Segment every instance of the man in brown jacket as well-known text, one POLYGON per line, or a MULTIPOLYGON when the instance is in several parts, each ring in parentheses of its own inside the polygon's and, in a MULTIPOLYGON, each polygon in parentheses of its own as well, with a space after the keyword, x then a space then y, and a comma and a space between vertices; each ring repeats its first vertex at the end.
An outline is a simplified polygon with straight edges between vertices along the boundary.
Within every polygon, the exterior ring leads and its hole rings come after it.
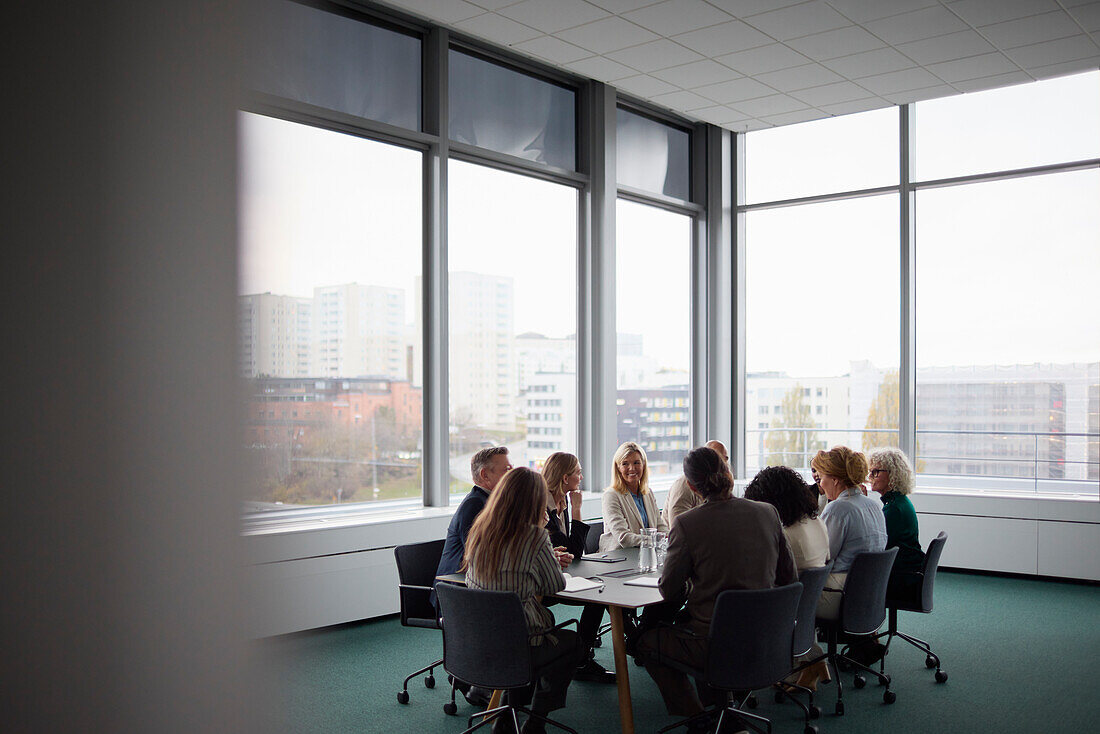
POLYGON ((658 588, 668 603, 687 602, 675 625, 651 629, 643 633, 638 641, 637 652, 661 691, 669 714, 690 716, 704 711, 703 699, 711 699, 706 690, 697 692, 685 674, 665 664, 664 660, 675 660, 701 669, 706 664, 707 638, 716 598, 723 591, 731 589, 759 589, 785 585, 797 581, 797 571, 776 510, 768 504, 732 497, 733 479, 725 462, 710 448, 704 447, 691 451, 684 461, 685 476, 692 489, 704 498, 702 505, 681 515, 671 529, 668 552, 658 588))

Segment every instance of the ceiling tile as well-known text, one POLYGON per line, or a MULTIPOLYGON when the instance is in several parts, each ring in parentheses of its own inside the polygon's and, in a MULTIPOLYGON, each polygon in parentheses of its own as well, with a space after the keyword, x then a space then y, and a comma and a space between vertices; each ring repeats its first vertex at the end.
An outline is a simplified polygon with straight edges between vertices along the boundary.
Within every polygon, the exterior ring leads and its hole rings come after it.
POLYGON ((805 0, 707 0, 713 5, 738 18, 743 18, 769 11, 798 4, 805 0))
POLYGON ((898 45, 897 50, 922 65, 926 65, 987 53, 995 50, 986 40, 973 30, 959 32, 898 45))
POLYGON ((1032 77, 1028 73, 1020 71, 994 75, 986 77, 959 82, 952 85, 958 90, 965 93, 992 89, 1031 81, 1032 77))
POLYGON ((656 40, 658 36, 639 26, 617 17, 610 17, 556 33, 557 37, 574 44, 598 53, 605 53, 656 40))
POLYGON ((736 78, 738 73, 729 68, 709 59, 705 59, 679 66, 653 72, 652 76, 674 84, 680 87, 690 89, 736 78))
POLYGON ((731 21, 711 27, 677 35, 674 40, 712 58, 720 55, 774 43, 772 38, 740 21, 731 21))
POLYGON ((1058 3, 1054 0, 961 0, 948 5, 951 10, 972 25, 977 27, 1052 11, 1060 9, 1058 3))
POLYGON ((810 59, 780 43, 773 43, 768 45, 718 57, 716 60, 744 74, 749 75, 782 69, 807 63, 810 59))
POLYGON ((859 84, 875 94, 885 96, 911 90, 935 86, 941 84, 941 80, 922 68, 912 68, 868 77, 861 79, 859 84))
POLYGON ((599 56, 595 56, 567 64, 568 68, 591 78, 602 81, 610 81, 637 75, 637 71, 605 57, 599 56))
POLYGON ((617 80, 614 86, 625 91, 641 97, 646 98, 678 90, 676 86, 648 75, 640 75, 617 80))
POLYGON ((500 9, 499 13, 516 21, 548 33, 552 33, 594 21, 609 16, 608 12, 582 0, 555 0, 551 3, 544 0, 526 0, 515 5, 500 9))
POLYGON ((680 90, 682 91, 673 92, 654 96, 650 99, 656 103, 677 110, 686 110, 686 111, 713 106, 713 101, 692 92, 680 90))
POLYGON ((843 81, 842 77, 817 63, 756 75, 757 80, 782 92, 788 92, 843 81))
POLYGON ((856 79, 877 74, 911 68, 916 65, 913 61, 892 48, 885 48, 821 62, 825 66, 850 79, 856 79))
POLYGON ((952 83, 1020 70, 1017 66, 1001 53, 996 52, 927 66, 927 70, 947 82, 952 83))
POLYGON ((827 114, 820 110, 814 109, 803 110, 776 115, 768 115, 760 118, 775 126, 796 124, 826 118, 827 114))
POLYGON ((626 13, 622 16, 664 36, 672 36, 685 32, 718 24, 731 20, 728 14, 701 0, 667 0, 667 1, 638 10, 626 13))
POLYGON ((849 19, 857 23, 862 23, 924 8, 937 4, 939 0, 875 0, 871 2, 864 0, 828 0, 830 5, 849 19))
POLYGON ((457 23, 456 27, 463 31, 467 32, 503 45, 511 45, 538 37, 543 33, 529 27, 494 13, 486 13, 457 23))
POLYGON ((877 97, 872 97, 867 99, 837 104, 824 105, 820 106, 820 109, 836 116, 858 113, 892 106, 888 101, 877 97))
POLYGON ((968 25, 944 7, 937 5, 928 8, 867 23, 863 26, 869 31, 891 45, 899 44, 968 29, 968 25))
POLYGON ((1058 11, 981 27, 980 33, 997 47, 1004 49, 1052 40, 1080 34, 1082 28, 1064 11, 1058 11))
POLYGON ((485 9, 494 11, 507 6, 517 4, 518 0, 467 0, 470 2, 485 9))
POLYGON ((806 104, 785 94, 778 94, 744 101, 737 104, 737 110, 756 117, 786 113, 808 108, 806 104))
POLYGON ((750 117, 725 106, 719 105, 717 106, 692 110, 692 116, 707 122, 718 125, 724 125, 731 122, 742 121, 750 117))
POLYGON ((1038 79, 1047 79, 1072 74, 1097 71, 1097 60, 1080 60, 1067 62, 1041 67, 1031 70, 1031 75, 1038 79))
POLYGON ((775 94, 775 90, 751 78, 743 77, 743 78, 697 88, 694 91, 722 104, 738 103, 743 100, 775 94))
POLYGON ((651 42, 606 54, 610 58, 642 71, 647 72, 679 65, 693 61, 702 60, 703 56, 674 42, 667 39, 660 39, 651 42))
POLYGON ((887 44, 858 26, 848 26, 843 28, 836 29, 791 40, 787 42, 790 47, 816 60, 824 60, 880 48, 887 44))
POLYGON ((907 104, 920 101, 956 95, 958 94, 957 90, 953 87, 949 85, 935 85, 935 86, 888 95, 884 95, 886 99, 891 102, 898 105, 907 104))
POLYGON ((400 0, 399 4, 401 8, 439 22, 446 23, 453 23, 470 18, 483 13, 484 9, 463 0, 400 0))
POLYGON ((1100 32, 1100 2, 1096 2, 1091 4, 1073 8, 1069 10, 1071 14, 1086 31, 1093 32, 1100 32))
POLYGON ((1100 58, 1100 49, 1086 36, 1082 35, 1020 47, 1007 51, 1006 55, 1026 70, 1034 68, 1089 58, 1100 58))
POLYGON ((849 21, 830 7, 822 0, 812 2, 752 16, 747 20, 751 25, 781 41, 850 25, 849 21))
POLYGON ((543 36, 529 41, 522 42, 515 45, 516 49, 532 54, 557 64, 563 64, 593 56, 592 52, 561 40, 553 36, 543 36))
POLYGON ((864 99, 871 96, 870 92, 859 85, 848 81, 809 88, 791 93, 791 96, 812 106, 819 107, 828 104, 833 104, 855 100, 864 99))
POLYGON ((588 0, 593 4, 598 6, 612 13, 620 14, 646 6, 655 4, 662 0, 588 0))

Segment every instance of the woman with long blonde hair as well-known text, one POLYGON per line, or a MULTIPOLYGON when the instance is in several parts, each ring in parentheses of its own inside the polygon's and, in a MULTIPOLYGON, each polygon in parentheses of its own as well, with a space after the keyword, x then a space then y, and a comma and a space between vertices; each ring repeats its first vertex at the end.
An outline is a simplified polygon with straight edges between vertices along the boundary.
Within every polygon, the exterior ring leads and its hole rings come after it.
MULTIPOLYGON (((515 592, 521 601, 527 625, 533 661, 537 665, 544 661, 560 659, 560 663, 543 673, 542 682, 524 691, 509 692, 509 702, 522 705, 530 699, 532 712, 543 716, 565 705, 566 692, 574 670, 583 657, 583 650, 577 633, 571 630, 548 631, 554 626, 554 616, 542 602, 543 596, 557 593, 565 587, 565 578, 544 526, 546 520, 547 486, 541 475, 525 466, 508 471, 490 494, 486 507, 477 517, 466 540, 465 567, 467 584, 472 588, 515 592)), ((532 717, 524 727, 524 731, 541 731, 541 722, 532 717)))
POLYGON ((648 487, 649 474, 646 454, 643 448, 635 442, 625 442, 618 447, 613 458, 613 484, 604 491, 602 501, 605 530, 600 539, 600 551, 607 551, 627 547, 638 547, 641 543, 641 529, 652 528, 667 533, 670 528, 657 507, 652 491, 648 487))

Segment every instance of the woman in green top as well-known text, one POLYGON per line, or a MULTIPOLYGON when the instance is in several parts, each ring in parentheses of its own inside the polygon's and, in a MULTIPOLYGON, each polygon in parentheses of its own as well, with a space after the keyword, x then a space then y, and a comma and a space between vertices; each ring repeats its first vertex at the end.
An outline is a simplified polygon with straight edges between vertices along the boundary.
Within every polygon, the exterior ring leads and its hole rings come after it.
POLYGON ((887 592, 887 598, 918 602, 921 590, 924 555, 920 544, 916 512, 908 496, 914 486, 914 477, 911 465, 905 454, 897 448, 881 448, 870 452, 870 467, 871 489, 881 495, 887 533, 886 548, 898 547, 898 554, 894 563, 887 592))

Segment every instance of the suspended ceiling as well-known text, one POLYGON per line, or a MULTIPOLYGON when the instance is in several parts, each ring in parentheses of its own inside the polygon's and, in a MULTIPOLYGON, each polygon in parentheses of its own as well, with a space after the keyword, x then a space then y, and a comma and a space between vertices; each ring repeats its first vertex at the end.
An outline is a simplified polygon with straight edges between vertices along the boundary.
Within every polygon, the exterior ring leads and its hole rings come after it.
POLYGON ((589 78, 604 81, 629 94, 685 116, 742 132, 993 88, 1100 68, 1100 2, 1074 0, 719 0, 390 0, 381 3, 589 78))

